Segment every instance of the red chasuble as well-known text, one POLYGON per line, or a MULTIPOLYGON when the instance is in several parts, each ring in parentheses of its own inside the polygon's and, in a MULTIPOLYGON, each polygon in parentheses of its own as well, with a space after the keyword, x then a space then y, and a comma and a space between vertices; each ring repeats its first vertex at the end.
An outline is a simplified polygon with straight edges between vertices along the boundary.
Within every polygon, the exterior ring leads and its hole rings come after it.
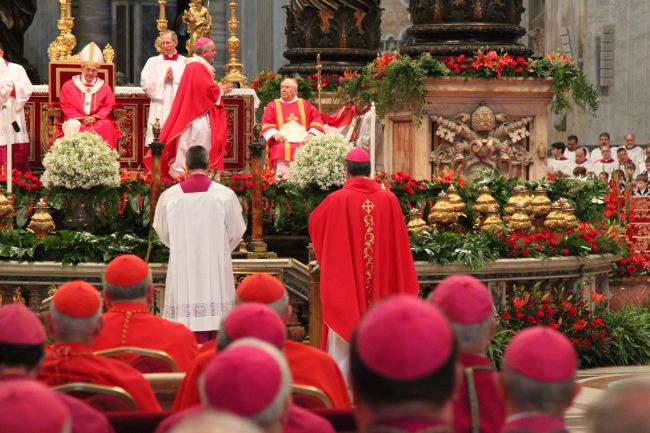
MULTIPOLYGON (((373 303, 387 296, 400 293, 417 296, 419 287, 404 217, 396 196, 369 178, 359 177, 347 180, 342 189, 331 194, 311 213, 309 221, 309 232, 321 270, 320 281, 323 323, 348 343, 359 319, 373 303)), ((322 340, 325 345, 327 338, 325 334, 322 340)))
MULTIPOLYGON (((346 409, 351 407, 349 398, 343 378, 334 360, 324 352, 301 343, 286 340, 284 352, 295 384, 314 386, 322 390, 331 400, 334 408, 341 409, 346 409)), ((187 373, 178 391, 173 406, 174 411, 185 409, 201 403, 198 388, 198 381, 210 362, 217 356, 213 341, 204 345, 191 368, 187 373)))
POLYGON ((478 423, 480 433, 499 433, 505 421, 505 406, 501 395, 497 388, 498 373, 492 367, 490 360, 483 356, 467 353, 461 353, 459 358, 462 365, 464 374, 458 387, 458 391, 454 399, 454 433, 472 433, 473 422, 478 423), (468 374, 471 374, 472 382, 468 384, 468 374), (473 413, 478 416, 475 420, 473 413))
MULTIPOLYGON (((71 79, 62 85, 59 99, 64 121, 71 118, 78 119, 91 115, 97 119, 93 125, 87 125, 81 124, 80 132, 90 131, 94 131, 104 139, 112 149, 116 149, 118 140, 123 134, 112 117, 112 111, 115 105, 115 98, 113 93, 109 86, 104 83, 98 90, 94 91, 92 86, 88 88, 90 92, 94 92, 91 99, 89 108, 87 112, 84 109, 85 94, 75 84, 74 79, 71 79)), ((58 131, 57 137, 63 136, 63 131, 58 131)))
POLYGON ((504 433, 519 433, 523 432, 534 433, 554 433, 569 432, 563 419, 541 414, 532 414, 528 415, 524 414, 513 414, 507 419, 502 431, 504 433))
MULTIPOLYGON (((227 140, 227 128, 225 110, 223 100, 217 105, 222 90, 213 80, 212 76, 204 64, 198 61, 187 63, 168 117, 161 131, 159 139, 164 145, 161 161, 161 173, 166 174, 171 163, 175 159, 178 142, 181 135, 193 121, 207 113, 209 118, 211 133, 211 145, 209 153, 211 170, 223 171, 224 165, 224 153, 227 140)), ((151 152, 148 148, 144 161, 146 167, 151 170, 151 152)))
POLYGON ((196 340, 193 333, 183 325, 158 317, 151 313, 144 304, 132 302, 120 302, 112 306, 103 316, 104 324, 99 336, 93 342, 92 347, 94 351, 126 346, 136 347, 164 351, 175 361, 179 371, 184 372, 189 369, 198 351, 196 340))
MULTIPOLYGON (((279 98, 267 104, 264 111, 262 121, 262 134, 271 129, 277 129, 278 131, 287 123, 293 120, 304 126, 307 131, 313 128, 321 132, 324 131, 321 116, 317 109, 308 101, 298 97, 297 101, 290 103, 282 103, 279 98)), ((272 166, 274 161, 293 161, 295 150, 305 143, 284 143, 270 139, 269 141, 269 156, 272 166)))
POLYGON ((48 350, 44 367, 37 378, 52 387, 73 382, 85 382, 108 386, 118 386, 127 391, 134 399, 140 411, 162 411, 149 384, 141 373, 130 366, 120 361, 112 359, 94 355, 91 347, 80 343, 59 343, 51 346, 48 350))

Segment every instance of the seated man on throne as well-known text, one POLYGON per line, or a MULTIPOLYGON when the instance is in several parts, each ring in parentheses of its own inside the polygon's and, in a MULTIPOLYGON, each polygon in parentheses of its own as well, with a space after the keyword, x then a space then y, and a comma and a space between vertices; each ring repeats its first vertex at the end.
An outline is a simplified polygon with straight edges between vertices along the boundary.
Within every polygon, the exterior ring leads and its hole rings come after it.
POLYGON ((100 65, 104 63, 104 59, 101 50, 95 43, 91 42, 80 52, 81 74, 76 75, 62 86, 59 99, 63 117, 63 136, 74 136, 80 132, 93 131, 102 137, 112 149, 116 149, 118 140, 123 135, 111 114, 115 104, 115 98, 111 89, 102 79, 98 78, 98 70, 100 65))
POLYGON ((278 177, 283 177, 289 172, 289 163, 293 160, 295 150, 303 144, 309 135, 319 135, 323 133, 323 122, 319 111, 308 101, 297 97, 298 85, 296 80, 288 78, 281 82, 281 98, 270 102, 265 108, 262 120, 262 134, 269 144, 269 156, 271 164, 278 177))

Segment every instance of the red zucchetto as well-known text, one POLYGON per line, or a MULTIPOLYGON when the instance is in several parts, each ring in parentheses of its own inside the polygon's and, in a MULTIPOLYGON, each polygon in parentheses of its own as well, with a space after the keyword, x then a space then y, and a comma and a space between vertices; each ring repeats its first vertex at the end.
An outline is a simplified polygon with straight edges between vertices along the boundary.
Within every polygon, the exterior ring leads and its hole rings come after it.
POLYGON ((285 295, 286 290, 281 281, 272 275, 263 273, 251 274, 242 280, 236 290, 236 295, 241 301, 246 303, 251 302, 255 302, 267 304, 277 301, 285 295))
POLYGON ((53 298, 53 305, 58 311, 70 317, 83 318, 94 316, 99 312, 101 305, 101 298, 98 291, 90 284, 84 281, 77 280, 64 283, 56 292, 53 298))
POLYGON ((149 271, 149 267, 140 257, 130 254, 126 254, 117 257, 110 262, 106 268, 104 275, 104 280, 111 285, 120 286, 130 286, 142 282, 148 275, 149 271))

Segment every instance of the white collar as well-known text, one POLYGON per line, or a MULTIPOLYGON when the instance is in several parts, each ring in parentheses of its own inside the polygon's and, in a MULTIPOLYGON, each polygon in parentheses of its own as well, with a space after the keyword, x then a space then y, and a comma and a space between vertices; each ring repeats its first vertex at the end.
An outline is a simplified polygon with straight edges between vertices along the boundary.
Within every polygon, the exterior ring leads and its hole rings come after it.
POLYGON ((296 95, 292 100, 288 101, 284 101, 281 97, 280 100, 281 102, 285 104, 290 104, 295 102, 299 99, 296 95))

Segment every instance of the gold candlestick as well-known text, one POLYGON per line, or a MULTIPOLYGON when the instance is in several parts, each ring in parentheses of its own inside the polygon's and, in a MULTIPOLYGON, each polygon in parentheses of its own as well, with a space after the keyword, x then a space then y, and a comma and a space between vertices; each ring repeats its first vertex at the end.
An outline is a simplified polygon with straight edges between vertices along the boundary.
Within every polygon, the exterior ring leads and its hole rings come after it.
POLYGON ((225 66, 225 70, 226 74, 224 78, 226 82, 238 83, 241 88, 247 87, 247 79, 243 74, 243 64, 239 63, 237 56, 241 46, 240 41, 236 35, 237 35, 239 28, 239 22, 237 18, 237 0, 231 0, 229 4, 231 12, 230 18, 228 22, 228 28, 230 35, 226 42, 227 48, 230 54, 230 59, 225 66))
POLYGON ((166 6, 167 0, 159 0, 159 17, 157 21, 156 20, 157 26, 157 30, 159 31, 159 35, 156 39, 154 44, 157 51, 161 53, 163 52, 161 45, 161 36, 163 32, 167 31, 168 27, 168 22, 166 16, 166 6))
POLYGON ((71 14, 72 6, 72 0, 59 0, 60 6, 60 17, 57 23, 57 28, 59 29, 60 33, 50 45, 48 49, 48 55, 51 62, 63 62, 70 61, 72 57, 72 51, 76 45, 76 37, 71 33, 74 23, 74 19, 71 14))
POLYGON ((316 63, 317 75, 318 79, 317 79, 318 101, 318 110, 321 111, 322 100, 322 70, 321 57, 319 52, 317 55, 317 65, 316 63))

